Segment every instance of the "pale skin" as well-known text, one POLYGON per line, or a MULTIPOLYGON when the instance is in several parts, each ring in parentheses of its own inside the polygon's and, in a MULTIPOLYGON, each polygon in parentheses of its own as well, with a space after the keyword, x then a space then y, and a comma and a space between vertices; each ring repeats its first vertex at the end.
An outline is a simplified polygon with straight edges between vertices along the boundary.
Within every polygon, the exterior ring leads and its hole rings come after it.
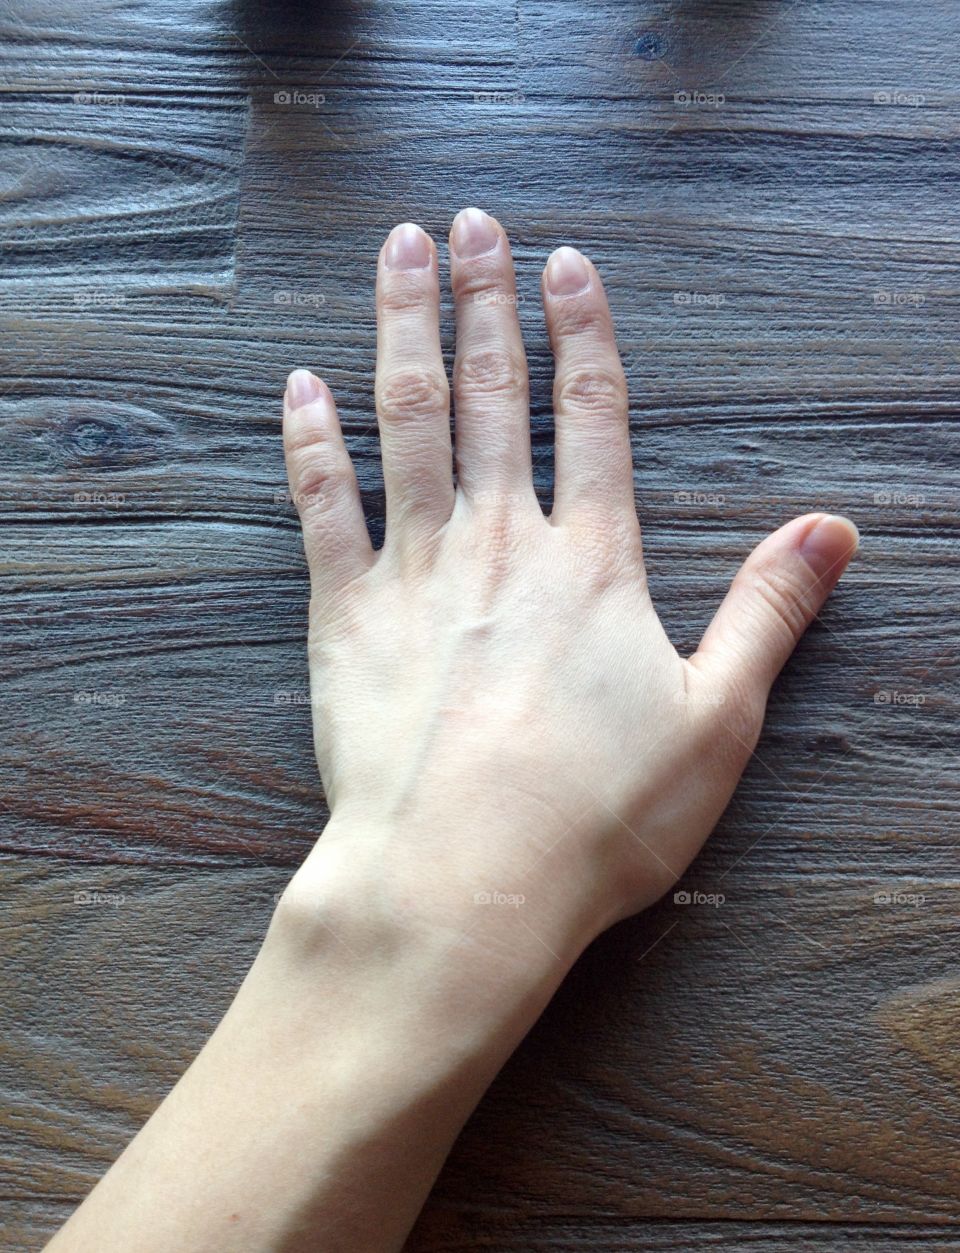
POLYGON ((749 555, 693 657, 680 657, 666 636, 648 596, 634 496, 626 386, 600 276, 580 252, 562 247, 546 263, 542 299, 555 362, 556 484, 553 511, 544 517, 532 486, 527 378, 508 240, 497 222, 478 210, 464 210, 454 220, 449 251, 457 324, 454 440, 438 327, 440 278, 436 245, 417 225, 395 227, 378 257, 376 396, 387 504, 385 545, 373 550, 331 393, 317 376, 298 369, 287 380, 283 429, 290 488, 300 512, 311 581, 309 652, 317 759, 332 814, 327 828, 277 906, 262 949, 227 1014, 192 1066, 48 1248, 56 1253, 381 1252, 400 1248, 461 1125, 583 949, 605 928, 656 901, 686 869, 721 815, 756 744, 771 684, 857 548, 854 524, 824 512, 794 518, 749 555))

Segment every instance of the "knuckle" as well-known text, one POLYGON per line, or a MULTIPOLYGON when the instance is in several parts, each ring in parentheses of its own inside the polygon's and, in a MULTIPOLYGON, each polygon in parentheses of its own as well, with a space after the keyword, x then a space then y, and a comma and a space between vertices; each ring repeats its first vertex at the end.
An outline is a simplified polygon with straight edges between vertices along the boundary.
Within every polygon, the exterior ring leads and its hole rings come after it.
POLYGON ((493 396, 521 393, 526 389, 527 379, 525 365, 516 354, 504 348, 486 348, 469 351, 456 359, 454 375, 456 389, 493 396))
POLYGON ((391 274, 389 282, 385 283, 378 296, 378 305, 381 313, 402 315, 418 312, 436 303, 434 295, 425 286, 424 278, 430 273, 426 271, 396 271, 391 274))
POLYGON ((388 374, 377 388, 377 411, 381 421, 389 425, 413 421, 441 413, 447 413, 449 408, 449 386, 445 375, 442 371, 427 366, 406 368, 388 374))
POLYGON ((570 337, 585 336, 601 341, 612 339, 613 331, 609 311, 594 301, 572 299, 557 305, 553 314, 559 334, 564 338, 570 337))
POLYGON ((298 421, 295 416, 287 420, 284 430, 284 441, 287 454, 294 456, 311 447, 326 447, 334 441, 331 430, 327 423, 321 424, 314 420, 308 421, 298 421))
POLYGON ((349 477, 344 467, 330 457, 325 446, 313 444, 299 451, 292 464, 291 483, 293 491, 293 500, 302 518, 324 512, 346 485, 349 477))
POLYGON ((808 615, 803 586, 783 569, 770 565, 759 569, 751 577, 752 591, 758 599, 789 634, 794 642, 798 641, 806 627, 808 615))
POLYGON ((484 603, 490 604, 495 601, 501 589, 515 573, 520 564, 523 547, 523 533, 509 514, 499 512, 486 518, 475 539, 473 555, 475 560, 476 577, 475 592, 484 603))
POLYGON ((487 301, 494 303, 499 295, 504 298, 504 303, 508 303, 514 285, 504 273, 501 262, 495 257, 488 256, 471 260, 464 269, 463 264, 458 269, 455 284, 455 293, 458 300, 467 300, 483 303, 487 301))
POLYGON ((646 579, 643 563, 639 523, 635 515, 626 517, 606 509, 586 509, 578 512, 571 526, 577 565, 584 583, 592 595, 601 595, 626 583, 636 587, 645 587, 646 579))
POLYGON ((623 374, 608 368, 599 367, 583 367, 563 372, 557 379, 555 398, 555 406, 558 412, 569 412, 590 415, 609 415, 624 416, 627 406, 627 390, 623 374))

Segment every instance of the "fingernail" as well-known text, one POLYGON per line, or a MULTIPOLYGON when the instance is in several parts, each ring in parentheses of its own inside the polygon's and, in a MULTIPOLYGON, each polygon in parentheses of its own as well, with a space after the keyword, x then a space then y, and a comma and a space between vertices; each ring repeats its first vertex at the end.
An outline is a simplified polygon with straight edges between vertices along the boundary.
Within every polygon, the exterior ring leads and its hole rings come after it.
POLYGON ((432 257, 430 239, 420 227, 412 223, 404 223, 394 228, 387 240, 385 255, 385 265, 392 270, 415 270, 429 267, 432 257))
POLYGON ((468 208, 461 211, 454 220, 451 232, 451 244, 458 257, 465 260, 478 257, 493 250, 499 242, 499 234, 494 220, 484 212, 476 208, 468 208))
POLYGON ((320 381, 310 371, 303 369, 295 369, 288 377, 286 387, 286 400, 289 409, 295 410, 312 403, 320 397, 322 389, 320 381))
POLYGON ((800 542, 799 551, 813 571, 820 577, 842 567, 856 551, 859 544, 859 533, 854 523, 843 516, 825 514, 806 533, 800 542))
POLYGON ((561 297, 579 294, 586 290, 590 283, 590 273, 586 261, 579 252, 572 248, 564 246, 555 251, 549 259, 546 270, 546 285, 551 295, 561 297))

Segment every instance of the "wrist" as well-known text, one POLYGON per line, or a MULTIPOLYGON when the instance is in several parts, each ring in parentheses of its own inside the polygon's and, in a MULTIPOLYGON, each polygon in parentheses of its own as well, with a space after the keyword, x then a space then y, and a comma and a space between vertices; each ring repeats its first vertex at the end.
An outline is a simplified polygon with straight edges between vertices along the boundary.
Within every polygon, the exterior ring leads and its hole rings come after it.
MULTIPOLYGON (((264 947, 272 963, 311 986, 342 982, 357 992, 358 1010, 366 998, 370 1012, 398 1034, 427 1038, 427 1046, 482 1063, 488 1053, 498 1066, 532 1024, 578 956, 599 930, 589 900, 572 909, 564 898, 569 884, 527 886, 527 894, 482 875, 475 879, 461 869, 463 859, 424 857, 418 836, 334 819, 280 899, 264 947)), ((370 1022, 373 1033, 382 1031, 377 1022, 370 1022)))
POLYGON ((331 1237, 327 1247, 362 1252, 399 1247, 457 1134, 504 1062, 539 1015, 574 958, 554 956, 521 927, 511 943, 495 944, 469 933, 469 924, 430 908, 431 887, 413 896, 396 881, 390 889, 363 868, 367 858, 346 841, 336 850, 332 843, 310 856, 279 902, 262 949, 233 1005, 207 1049, 207 1074, 236 1088, 256 1087, 263 1116, 244 1124, 243 1135, 296 1146, 282 1162, 264 1159, 265 1182, 281 1178, 294 1195, 288 1214, 310 1213, 331 1237), (370 1177, 390 1177, 395 1200, 386 1232, 357 1201, 370 1177))

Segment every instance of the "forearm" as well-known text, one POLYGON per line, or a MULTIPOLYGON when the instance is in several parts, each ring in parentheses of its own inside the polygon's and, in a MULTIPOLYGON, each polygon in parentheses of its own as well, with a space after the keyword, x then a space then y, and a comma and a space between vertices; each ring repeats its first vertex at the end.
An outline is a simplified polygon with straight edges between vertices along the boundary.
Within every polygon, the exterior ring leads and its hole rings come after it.
POLYGON ((50 1247, 56 1253, 137 1249, 145 1253, 280 1250, 388 1250, 400 1247, 459 1129, 497 1071, 542 1009, 590 934, 554 930, 547 914, 534 924, 542 939, 526 928, 518 904, 476 906, 466 888, 421 874, 420 896, 401 870, 394 878, 396 889, 385 893, 362 866, 349 866, 333 840, 317 848, 282 900, 259 955, 224 1020, 184 1077, 50 1247))

